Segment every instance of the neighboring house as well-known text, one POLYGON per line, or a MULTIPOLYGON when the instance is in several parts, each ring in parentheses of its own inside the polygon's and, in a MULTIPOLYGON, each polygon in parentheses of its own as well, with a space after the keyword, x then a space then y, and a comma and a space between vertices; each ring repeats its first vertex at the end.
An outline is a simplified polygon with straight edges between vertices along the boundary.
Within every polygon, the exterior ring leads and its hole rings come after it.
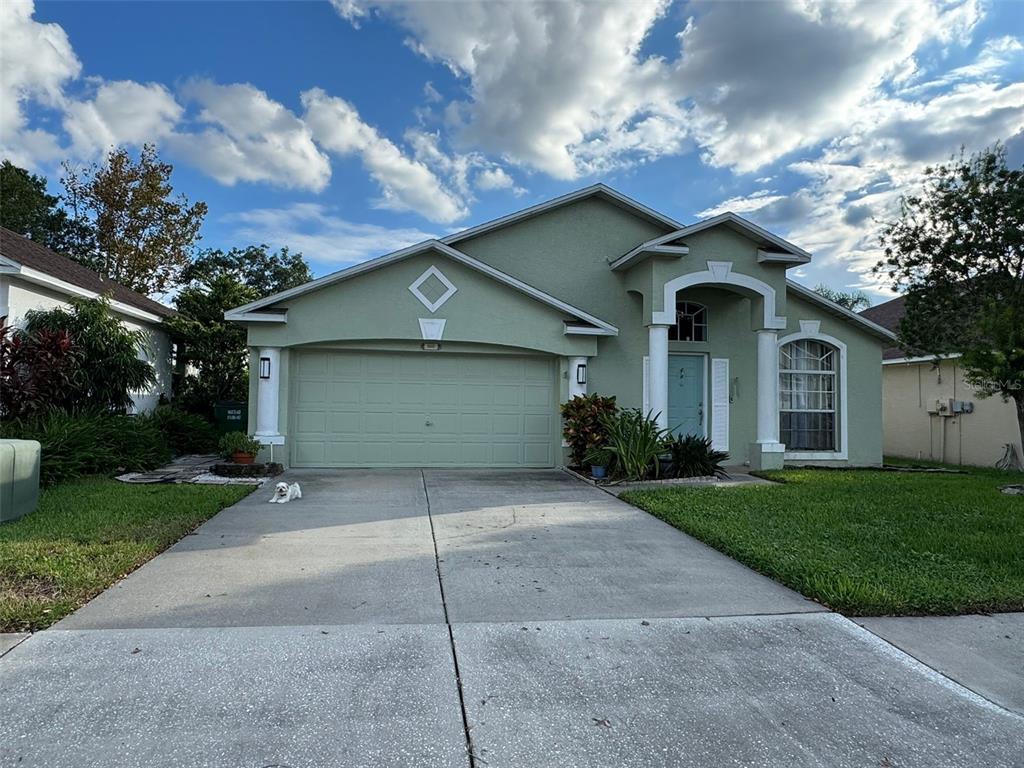
MULTIPOLYGON (((883 352, 883 403, 884 451, 891 455, 969 465, 992 466, 1004 455, 1006 444, 1015 444, 1018 456, 1023 456, 1015 406, 997 396, 980 399, 966 380, 958 355, 945 356, 940 360, 930 357, 909 357, 896 345, 883 352)), ((896 333, 905 312, 904 297, 900 297, 860 312, 861 316, 896 333)))
POLYGON ((811 260, 803 250, 729 212, 687 227, 600 184, 437 240, 430 240, 229 311, 225 317, 246 324, 252 350, 250 419, 259 440, 292 466, 441 466, 548 467, 564 463, 558 403, 586 391, 616 396, 620 406, 643 408, 674 432, 707 435, 736 462, 772 468, 784 462, 869 465, 881 463, 881 349, 893 341, 891 333, 787 280, 787 270, 811 260))
POLYGON ((169 397, 171 393, 171 363, 172 345, 168 335, 161 325, 163 319, 174 314, 173 310, 102 276, 78 263, 10 230, 0 227, 0 318, 6 317, 8 325, 19 326, 28 311, 38 309, 44 310, 67 305, 71 298, 79 297, 94 298, 105 296, 110 300, 111 310, 128 328, 145 330, 150 336, 150 348, 141 354, 154 366, 157 382, 149 392, 131 393, 137 412, 151 410, 158 403, 161 394, 169 397))

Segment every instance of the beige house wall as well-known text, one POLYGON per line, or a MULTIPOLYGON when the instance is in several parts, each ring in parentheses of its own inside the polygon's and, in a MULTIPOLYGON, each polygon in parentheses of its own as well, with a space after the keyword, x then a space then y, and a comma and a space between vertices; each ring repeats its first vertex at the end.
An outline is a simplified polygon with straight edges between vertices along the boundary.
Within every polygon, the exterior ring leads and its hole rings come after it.
POLYGON ((969 465, 992 466, 1003 456, 1006 443, 1013 443, 1022 457, 1021 442, 1014 405, 996 396, 981 399, 965 380, 962 369, 956 359, 943 360, 937 368, 930 361, 911 363, 886 363, 883 367, 883 410, 884 452, 889 455, 969 465), (972 413, 950 413, 949 400, 973 403, 972 413), (942 412, 937 409, 939 403, 948 405, 942 412))

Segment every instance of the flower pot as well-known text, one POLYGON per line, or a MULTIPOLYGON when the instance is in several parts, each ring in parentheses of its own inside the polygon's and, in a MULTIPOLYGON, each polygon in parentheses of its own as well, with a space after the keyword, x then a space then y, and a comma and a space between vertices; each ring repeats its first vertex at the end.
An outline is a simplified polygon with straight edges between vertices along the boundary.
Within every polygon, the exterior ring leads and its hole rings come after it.
POLYGON ((607 469, 605 466, 599 466, 591 465, 591 474, 593 478, 598 479, 602 479, 606 477, 607 469))
POLYGON ((672 466, 672 457, 659 457, 658 461, 659 467, 659 478, 665 478, 669 477, 672 466))
POLYGON ((232 455, 232 462, 236 464, 250 464, 254 463, 255 456, 251 454, 240 452, 234 452, 232 455))

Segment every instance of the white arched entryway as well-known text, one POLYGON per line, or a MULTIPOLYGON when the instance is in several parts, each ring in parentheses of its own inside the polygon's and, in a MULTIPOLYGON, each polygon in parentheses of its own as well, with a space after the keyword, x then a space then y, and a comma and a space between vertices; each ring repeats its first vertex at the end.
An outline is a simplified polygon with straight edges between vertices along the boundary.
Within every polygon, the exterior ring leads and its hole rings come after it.
POLYGON ((730 288, 746 295, 754 294, 760 297, 760 316, 756 324, 757 346, 757 466, 780 464, 784 447, 779 441, 779 405, 778 330, 786 328, 786 318, 776 315, 777 298, 775 287, 747 274, 733 272, 733 262, 721 261, 707 261, 707 270, 690 273, 673 278, 663 285, 663 309, 652 311, 649 327, 648 401, 660 428, 668 428, 668 330, 675 322, 676 295, 678 291, 695 286, 705 286, 730 288), (761 459, 767 453, 775 457, 766 462, 761 459))

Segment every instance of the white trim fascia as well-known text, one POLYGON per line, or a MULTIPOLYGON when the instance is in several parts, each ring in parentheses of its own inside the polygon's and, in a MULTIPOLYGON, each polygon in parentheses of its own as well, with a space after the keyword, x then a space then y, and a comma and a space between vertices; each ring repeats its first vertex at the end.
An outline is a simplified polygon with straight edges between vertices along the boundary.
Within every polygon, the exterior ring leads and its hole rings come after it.
POLYGON ((625 207, 661 226, 674 230, 681 228, 680 223, 649 207, 638 202, 602 183, 598 183, 522 210, 449 235, 441 238, 441 242, 450 245, 506 226, 524 221, 552 210, 596 195, 605 195, 625 207))
POLYGON ((792 290, 803 298, 819 304, 843 319, 854 322, 866 330, 889 341, 897 341, 896 334, 858 314, 847 309, 829 300, 810 289, 787 278, 786 283, 787 289, 792 290))
POLYGON ((961 358, 961 353, 950 353, 941 355, 929 356, 925 356, 907 357, 883 360, 881 365, 909 364, 932 363, 961 358))
POLYGON ((768 251, 759 248, 757 251, 757 262, 763 263, 807 264, 811 257, 773 251, 768 251))
POLYGON ((564 325, 564 335, 580 335, 603 336, 618 336, 618 329, 610 330, 602 327, 580 326, 573 325, 566 322, 564 325))
POLYGON ((280 301, 314 291, 384 267, 419 254, 436 251, 499 282, 515 289, 538 301, 607 331, 612 335, 618 335, 618 328, 482 262, 438 240, 429 240, 338 272, 237 308, 226 311, 224 317, 252 312, 280 301))
POLYGON ((801 331, 793 333, 778 339, 777 346, 779 350, 786 344, 799 340, 811 340, 820 341, 831 345, 839 351, 840 362, 838 374, 839 378, 839 413, 840 421, 839 450, 818 452, 806 451, 785 451, 784 458, 812 460, 847 460, 849 430, 848 407, 847 344, 841 340, 828 334, 817 332, 813 333, 801 331))
POLYGON ((808 263, 812 258, 810 253, 732 212, 720 214, 643 243, 621 257, 611 262, 611 268, 616 271, 630 267, 653 246, 657 246, 724 224, 731 224, 757 236, 784 250, 790 251, 802 263, 808 263))
POLYGON ((0 274, 19 274, 24 266, 22 264, 0 254, 0 274))
MULTIPOLYGON (((40 271, 27 267, 22 266, 19 272, 15 273, 17 277, 31 283, 44 286, 71 296, 94 299, 103 295, 59 279, 40 271)), ((161 323, 164 318, 160 316, 117 300, 109 299, 110 308, 122 315, 156 324, 161 323)))
POLYGON ((669 308, 652 312, 652 324, 674 325, 675 321, 675 296, 678 291, 698 285, 711 284, 722 284, 745 288, 761 295, 763 299, 763 324, 766 329, 783 330, 786 326, 786 317, 776 316, 776 290, 766 283, 749 275, 732 271, 733 263, 728 261, 707 261, 708 269, 704 271, 687 273, 666 282, 663 287, 663 307, 669 308))
POLYGON ((230 310, 225 312, 225 320, 241 322, 256 322, 283 323, 287 323, 287 312, 278 313, 245 312, 239 312, 235 310, 230 310))

